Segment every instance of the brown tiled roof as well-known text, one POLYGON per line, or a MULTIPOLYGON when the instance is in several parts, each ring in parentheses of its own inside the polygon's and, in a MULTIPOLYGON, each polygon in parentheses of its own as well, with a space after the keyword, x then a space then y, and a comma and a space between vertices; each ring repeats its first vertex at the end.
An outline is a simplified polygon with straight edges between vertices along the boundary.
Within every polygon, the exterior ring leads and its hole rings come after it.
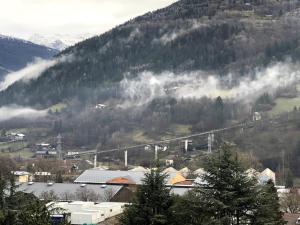
POLYGON ((112 179, 107 181, 106 183, 109 184, 135 184, 133 180, 129 177, 116 177, 118 178, 114 178, 112 179))

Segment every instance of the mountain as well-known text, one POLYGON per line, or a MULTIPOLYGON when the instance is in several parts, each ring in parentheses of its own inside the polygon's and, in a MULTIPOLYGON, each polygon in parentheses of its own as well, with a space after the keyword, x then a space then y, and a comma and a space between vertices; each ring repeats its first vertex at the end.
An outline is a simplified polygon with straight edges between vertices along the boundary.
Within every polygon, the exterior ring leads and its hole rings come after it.
POLYGON ((42 45, 61 51, 65 49, 70 46, 75 45, 75 44, 93 36, 93 35, 89 33, 86 33, 82 34, 73 35, 69 34, 60 34, 46 35, 34 34, 28 38, 28 41, 41 45, 42 45))
POLYGON ((44 46, 39 45, 23 40, 7 36, 0 35, 0 77, 9 72, 18 70, 25 67, 29 63, 33 62, 36 58, 49 59, 58 53, 58 51, 44 46))
POLYGON ((11 72, 11 71, 1 66, 0 67, 0 77, 1 77, 10 72, 11 72))
POLYGON ((50 48, 55 49, 61 51, 68 47, 69 46, 58 38, 54 37, 46 37, 38 34, 34 34, 27 40, 29 41, 36 44, 46 46, 50 48))
POLYGON ((274 61, 283 61, 287 56, 298 61, 300 54, 300 35, 298 31, 300 27, 298 16, 300 12, 300 1, 270 0, 210 0, 181 0, 165 8, 144 15, 131 20, 99 36, 94 37, 79 43, 61 52, 58 57, 66 55, 72 55, 72 60, 62 61, 44 72, 39 78, 30 82, 17 82, 1 93, 0 98, 0 104, 6 104, 12 102, 32 105, 36 104, 49 105, 57 103, 67 98, 78 96, 103 98, 110 93, 104 93, 106 87, 112 84, 117 84, 125 77, 133 77, 143 71, 151 71, 155 73, 170 71, 177 73, 200 70, 222 75, 232 72, 236 78, 243 76, 257 67, 264 67, 274 61))

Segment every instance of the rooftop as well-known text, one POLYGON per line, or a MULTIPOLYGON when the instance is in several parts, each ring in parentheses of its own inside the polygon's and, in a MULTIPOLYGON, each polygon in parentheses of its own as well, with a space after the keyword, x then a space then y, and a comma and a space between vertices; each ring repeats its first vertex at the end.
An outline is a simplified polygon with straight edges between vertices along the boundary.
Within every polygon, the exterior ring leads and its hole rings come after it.
MULTIPOLYGON (((98 184, 106 184, 113 180, 114 182, 112 183, 117 184, 116 181, 121 180, 120 184, 124 184, 124 178, 130 181, 131 182, 127 184, 137 184, 139 185, 143 183, 144 182, 142 182, 145 176, 146 172, 140 171, 120 171, 108 170, 90 169, 92 170, 87 170, 82 173, 74 182, 77 183, 98 184)), ((169 172, 168 175, 167 180, 167 184, 174 184, 174 181, 178 180, 178 176, 176 172, 169 172)), ((181 178, 179 181, 183 181, 181 178)))
MULTIPOLYGON (((31 182, 27 183, 23 183, 19 185, 18 190, 27 193, 31 193, 35 195, 36 197, 40 197, 42 193, 47 192, 53 191, 60 199, 64 200, 66 193, 72 194, 74 195, 77 191, 85 188, 88 190, 94 191, 100 198, 104 198, 108 191, 110 192, 112 196, 113 196, 119 192, 122 188, 122 186, 116 185, 98 185, 86 184, 86 185, 70 183, 51 183, 53 184, 38 182, 31 182)), ((81 200, 76 197, 77 196, 71 196, 75 198, 71 200, 81 200)))

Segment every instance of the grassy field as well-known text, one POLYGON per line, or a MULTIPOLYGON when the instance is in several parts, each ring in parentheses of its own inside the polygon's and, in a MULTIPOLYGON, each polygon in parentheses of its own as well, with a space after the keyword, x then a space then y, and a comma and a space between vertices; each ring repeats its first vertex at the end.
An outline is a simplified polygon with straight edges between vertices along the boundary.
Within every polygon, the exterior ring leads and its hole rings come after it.
POLYGON ((15 129, 11 129, 6 132, 8 133, 21 133, 26 134, 28 132, 28 128, 19 128, 15 129))
POLYGON ((192 127, 189 125, 182 125, 178 124, 174 124, 171 126, 171 130, 174 135, 187 135, 191 133, 190 128, 192 127))
POLYGON ((0 153, 0 156, 8 156, 12 158, 14 158, 18 157, 26 159, 31 158, 35 155, 34 154, 30 149, 22 149, 24 150, 10 153, 0 153))
POLYGON ((295 106, 300 107, 300 97, 295 97, 297 98, 279 98, 275 101, 276 103, 272 110, 268 111, 269 115, 275 116, 280 114, 286 112, 292 111, 295 106))
POLYGON ((152 142, 154 140, 150 138, 145 135, 143 130, 136 130, 134 131, 130 134, 129 134, 135 142, 142 143, 152 142))
POLYGON ((63 103, 59 103, 55 105, 52 105, 52 106, 48 108, 48 110, 52 110, 53 112, 57 112, 55 111, 59 112, 63 109, 67 107, 67 105, 63 103))
POLYGON ((27 158, 31 158, 34 154, 29 148, 27 148, 28 143, 24 141, 22 142, 12 142, 10 143, 0 142, 0 152, 1 150, 0 156, 7 156, 15 158, 15 157, 19 157, 27 159, 27 158), (13 152, 8 152, 8 150, 10 150, 13 152))
POLYGON ((159 136, 160 137, 154 140, 153 138, 149 137, 145 134, 143 130, 136 130, 129 134, 127 135, 130 137, 136 142, 141 143, 147 143, 152 142, 159 139, 162 140, 163 140, 176 137, 190 134, 191 132, 190 130, 191 126, 187 125, 172 124, 169 130, 169 131, 159 136))
POLYGON ((0 150, 11 149, 18 150, 16 149, 21 149, 26 147, 28 143, 23 141, 24 142, 19 141, 21 142, 13 142, 9 143, 5 142, 0 142, 0 150))

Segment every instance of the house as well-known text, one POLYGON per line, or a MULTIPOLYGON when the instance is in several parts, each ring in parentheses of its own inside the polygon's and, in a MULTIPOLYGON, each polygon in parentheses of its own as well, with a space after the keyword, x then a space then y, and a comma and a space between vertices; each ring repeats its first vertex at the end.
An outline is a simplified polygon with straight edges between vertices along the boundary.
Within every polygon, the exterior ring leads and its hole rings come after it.
POLYGON ((174 160, 172 159, 166 159, 165 161, 165 165, 168 166, 173 166, 174 164, 174 160))
POLYGON ((36 144, 36 150, 39 151, 47 151, 52 149, 51 144, 47 143, 38 143, 40 144, 36 144))
POLYGON ((58 154, 55 148, 52 147, 51 144, 47 143, 38 143, 40 144, 36 144, 35 149, 36 153, 35 151, 35 156, 38 158, 57 158, 58 156, 58 154))
POLYGON ((262 118, 261 113, 257 112, 254 112, 253 117, 253 121, 255 122, 256 121, 260 121, 262 118))
POLYGON ((19 133, 13 133, 9 134, 9 137, 11 141, 23 141, 25 138, 25 134, 19 133))
MULTIPOLYGON (((84 171, 74 182, 74 183, 97 184, 110 184, 128 186, 133 187, 131 186, 141 185, 145 176, 146 171, 127 171, 105 170, 100 170, 96 168, 97 169, 92 169, 84 171)), ((185 181, 186 180, 178 171, 174 169, 177 172, 165 172, 167 173, 166 182, 168 186, 176 185, 176 183, 185 181)))
POLYGON ((202 176, 206 173, 204 169, 205 168, 200 168, 198 169, 193 172, 193 175, 198 176, 202 176))
POLYGON ((178 171, 183 175, 181 176, 188 177, 190 175, 191 171, 186 167, 185 167, 180 170, 178 171))
POLYGON ((245 171, 245 173, 249 176, 247 177, 254 178, 258 178, 260 174, 259 172, 252 168, 250 168, 245 171))
POLYGON ((165 169, 164 168, 163 173, 177 173, 178 172, 175 168, 171 167, 169 167, 165 169))
POLYGON ((126 203, 108 202, 97 203, 91 202, 73 201, 75 202, 51 202, 46 205, 47 207, 52 213, 51 217, 53 221, 59 221, 59 218, 63 218, 66 214, 69 215, 67 218, 72 225, 83 224, 98 224, 110 218, 118 215, 123 213, 126 203), (65 214, 61 214, 61 210, 62 208, 65 214), (61 209, 57 211, 54 210, 61 209))
POLYGON ((37 176, 51 176, 51 173, 49 172, 35 172, 34 175, 37 176))
POLYGON ((32 177, 32 176, 29 172, 23 171, 12 171, 13 174, 15 178, 16 182, 21 183, 23 183, 31 181, 32 177))
POLYGON ((169 167, 174 165, 174 160, 176 159, 176 155, 169 155, 165 157, 165 166, 169 167))
POLYGON ((106 105, 102 104, 97 104, 95 107, 95 109, 102 109, 106 108, 106 105))
POLYGON ((269 180, 272 180, 275 185, 276 185, 276 177, 275 172, 274 172, 268 168, 265 169, 265 170, 260 173, 258 177, 258 181, 261 183, 265 183, 269 180))
POLYGON ((48 159, 53 158, 51 159, 59 157, 58 156, 58 154, 56 150, 39 150, 41 151, 36 151, 35 155, 37 159, 38 158, 44 158, 48 159))

